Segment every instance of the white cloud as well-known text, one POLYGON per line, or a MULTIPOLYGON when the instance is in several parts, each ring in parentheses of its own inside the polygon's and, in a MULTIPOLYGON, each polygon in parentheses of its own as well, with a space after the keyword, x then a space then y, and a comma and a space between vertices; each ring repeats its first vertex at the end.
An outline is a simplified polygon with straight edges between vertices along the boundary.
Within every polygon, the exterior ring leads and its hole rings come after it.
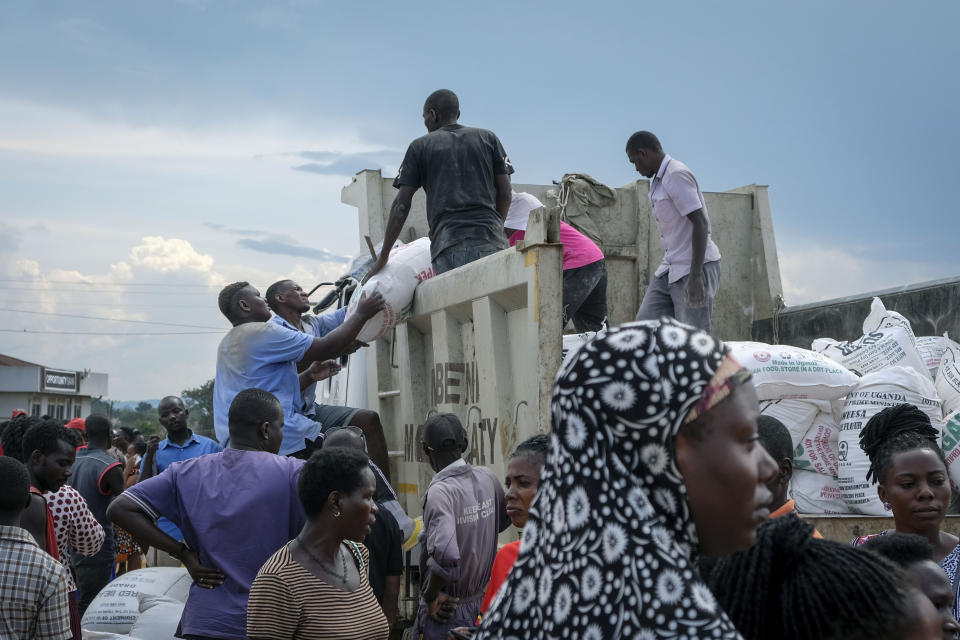
POLYGON ((166 239, 160 236, 148 236, 143 238, 141 244, 132 248, 130 254, 130 260, 135 266, 139 266, 151 271, 165 272, 178 271, 194 271, 204 273, 210 272, 214 262, 211 256, 198 253, 187 240, 176 238, 166 239))
POLYGON ((0 150, 64 156, 234 159, 255 157, 288 165, 290 150, 308 148, 345 154, 381 151, 382 147, 364 143, 350 125, 342 125, 325 130, 311 130, 276 116, 245 123, 232 129, 195 129, 131 124, 118 119, 107 121, 94 118, 78 112, 39 103, 0 100, 0 122, 17 123, 0 131, 0 150))
POLYGON ((830 245, 804 238, 793 237, 789 243, 780 242, 778 254, 785 300, 789 306, 830 299, 868 293, 888 288, 907 285, 956 275, 956 267, 944 264, 900 260, 895 256, 882 259, 868 257, 867 252, 853 246, 845 247, 830 245))

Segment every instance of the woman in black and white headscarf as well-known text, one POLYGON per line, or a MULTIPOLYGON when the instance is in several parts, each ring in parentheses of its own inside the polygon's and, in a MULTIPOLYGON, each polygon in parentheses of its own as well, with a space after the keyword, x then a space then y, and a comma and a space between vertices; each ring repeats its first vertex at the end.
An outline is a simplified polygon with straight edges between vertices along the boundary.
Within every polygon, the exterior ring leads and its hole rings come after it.
POLYGON ((758 401, 748 374, 712 336, 667 318, 657 322, 632 323, 601 333, 581 347, 559 372, 552 400, 551 452, 524 533, 518 560, 474 639, 574 639, 579 640, 740 638, 736 630, 696 572, 696 554, 722 555, 751 547, 757 525, 768 517, 771 495, 764 485, 775 472, 775 463, 757 443, 758 401))

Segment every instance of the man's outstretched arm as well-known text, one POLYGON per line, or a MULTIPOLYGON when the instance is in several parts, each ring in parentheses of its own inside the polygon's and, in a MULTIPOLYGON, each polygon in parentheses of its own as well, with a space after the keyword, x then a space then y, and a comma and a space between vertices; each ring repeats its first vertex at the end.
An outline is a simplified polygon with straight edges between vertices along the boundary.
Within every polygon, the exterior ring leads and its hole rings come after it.
POLYGON ((385 266, 389 258, 390 251, 398 238, 409 213, 416 188, 404 185, 399 187, 399 191, 392 204, 385 232, 380 254, 363 281, 365 282, 385 266))
POLYGON ((385 304, 382 296, 378 291, 370 294, 364 293, 356 306, 355 312, 349 315, 341 325, 323 337, 315 338, 300 362, 309 363, 337 358, 352 345, 360 331, 368 320, 382 310, 385 304))

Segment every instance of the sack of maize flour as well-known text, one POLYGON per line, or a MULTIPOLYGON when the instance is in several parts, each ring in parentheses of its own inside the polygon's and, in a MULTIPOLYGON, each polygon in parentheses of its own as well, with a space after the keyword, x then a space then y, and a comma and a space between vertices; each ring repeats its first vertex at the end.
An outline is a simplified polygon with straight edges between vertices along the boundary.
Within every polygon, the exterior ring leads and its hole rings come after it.
POLYGON ((802 470, 795 470, 790 483, 790 496, 794 500, 797 511, 803 514, 848 514, 850 510, 842 499, 836 478, 813 472, 802 470))
POLYGON ((960 410, 960 345, 949 340, 944 350, 936 377, 935 387, 943 402, 943 414, 948 415, 960 410))
POLYGON ((873 297, 871 305, 871 309, 864 321, 862 325, 862 330, 865 335, 873 331, 894 327, 901 327, 908 331, 911 337, 916 341, 916 337, 911 324, 909 320, 901 314, 895 311, 887 310, 879 297, 873 297))
POLYGON ((775 418, 784 424, 790 434, 793 446, 797 445, 810 428, 816 415, 824 409, 829 410, 829 403, 822 401, 814 401, 786 399, 782 400, 765 400, 760 402, 760 413, 775 418))
POLYGON ((856 340, 844 342, 825 337, 813 341, 812 349, 847 367, 852 372, 860 376, 892 366, 910 367, 929 377, 929 371, 917 348, 914 333, 908 321, 900 314, 885 310, 878 298, 875 298, 870 312, 863 324, 864 334, 856 340))
POLYGON ((793 464, 794 468, 818 473, 836 478, 837 471, 839 428, 831 412, 819 412, 813 421, 810 428, 795 447, 793 464))
POLYGON ((412 305, 414 293, 419 284, 435 275, 431 262, 430 243, 429 238, 420 238, 411 243, 398 246, 392 250, 386 266, 363 285, 355 290, 346 314, 351 316, 355 309, 355 302, 359 300, 364 292, 369 293, 380 292, 385 302, 384 308, 365 323, 356 339, 366 343, 373 342, 386 334, 405 318, 412 305))
POLYGON ((875 484, 865 479, 870 462, 859 443, 860 433, 871 417, 883 409, 905 403, 915 405, 929 416, 932 424, 938 431, 942 429, 941 403, 932 382, 926 374, 907 367, 893 366, 865 375, 856 389, 848 393, 841 421, 838 443, 837 479, 844 500, 853 512, 869 515, 888 515, 877 495, 875 484))
POLYGON ((944 421, 942 443, 942 448, 947 464, 950 477, 954 487, 960 487, 960 410, 947 416, 944 421))
POLYGON ((759 400, 796 399, 828 401, 845 396, 858 382, 858 377, 838 363, 822 355, 806 349, 784 345, 772 345, 756 342, 725 342, 736 360, 751 371, 759 400))
POLYGON ((931 376, 935 381, 943 355, 949 345, 955 345, 946 332, 941 336, 921 336, 916 339, 916 343, 920 354, 926 365, 931 376))

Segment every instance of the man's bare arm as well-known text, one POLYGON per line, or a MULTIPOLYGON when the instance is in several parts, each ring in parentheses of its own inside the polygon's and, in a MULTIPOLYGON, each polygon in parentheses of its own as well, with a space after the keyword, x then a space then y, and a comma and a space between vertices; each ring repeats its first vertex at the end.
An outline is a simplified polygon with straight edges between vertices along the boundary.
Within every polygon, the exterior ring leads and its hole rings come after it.
POLYGON ((391 206, 380 254, 370 270, 363 280, 364 283, 386 265, 390 251, 397 240, 409 214, 412 202, 412 198, 416 189, 409 186, 401 186, 391 206))
POLYGON ((702 269, 704 262, 707 244, 708 230, 708 223, 702 209, 697 209, 686 216, 693 225, 692 242, 691 271, 687 281, 686 300, 688 306, 695 307, 702 306, 705 302, 706 295, 702 269))
POLYGON ((380 603, 391 629, 395 626, 398 613, 398 601, 400 589, 401 575, 393 576, 387 575, 384 580, 384 589, 380 603))
POLYGON ((495 176, 496 196, 496 207, 501 219, 505 221, 509 210, 512 199, 512 190, 510 176, 507 174, 498 174, 495 176))
POLYGON ((302 362, 310 362, 327 360, 337 358, 343 352, 352 345, 366 321, 384 308, 384 301, 381 293, 375 292, 371 294, 365 293, 356 306, 355 312, 349 314, 343 323, 324 337, 314 338, 313 342, 303 357, 302 362))

